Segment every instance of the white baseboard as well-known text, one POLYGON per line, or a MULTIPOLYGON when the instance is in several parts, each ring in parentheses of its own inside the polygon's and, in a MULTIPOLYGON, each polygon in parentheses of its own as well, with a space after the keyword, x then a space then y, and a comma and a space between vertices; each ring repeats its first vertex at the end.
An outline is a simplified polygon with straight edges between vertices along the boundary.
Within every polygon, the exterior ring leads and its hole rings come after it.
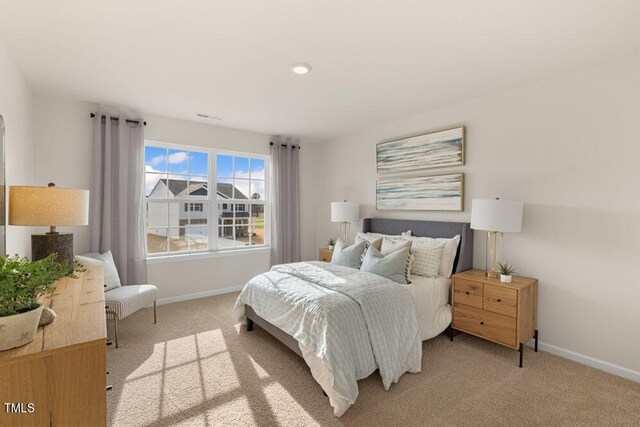
MULTIPOLYGON (((636 382, 640 382, 640 372, 636 371, 617 365, 588 356, 559 347, 539 341, 538 348, 543 351, 571 360, 611 374, 625 378, 636 382)), ((534 348, 534 340, 530 340, 527 345, 534 348)))
POLYGON ((158 299, 156 303, 157 305, 161 305, 191 300, 201 298, 235 292, 242 290, 243 286, 235 286, 233 287, 222 288, 205 291, 183 295, 158 299))

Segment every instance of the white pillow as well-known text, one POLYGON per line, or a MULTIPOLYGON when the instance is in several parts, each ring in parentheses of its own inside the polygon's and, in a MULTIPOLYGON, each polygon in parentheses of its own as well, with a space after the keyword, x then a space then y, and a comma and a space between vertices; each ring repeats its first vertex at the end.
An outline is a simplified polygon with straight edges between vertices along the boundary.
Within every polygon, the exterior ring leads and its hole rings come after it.
POLYGON ((380 251, 383 239, 384 238, 381 238, 373 236, 368 236, 361 233, 359 233, 355 238, 355 242, 356 244, 362 242, 368 242, 367 248, 370 245, 374 247, 380 251))
POLYGON ((456 255, 460 240, 460 235, 456 235, 454 238, 448 239, 436 239, 439 240, 445 240, 446 242, 443 251, 440 264, 439 275, 443 277, 448 278, 451 276, 456 255))
POLYGON ((381 244, 378 249, 384 257, 385 256, 393 252, 398 251, 407 246, 411 254, 412 241, 408 239, 402 240, 390 239, 385 237, 381 239, 381 244))
POLYGON ((414 274, 429 277, 435 277, 439 275, 441 259, 446 242, 431 238, 418 237, 406 238, 412 240, 412 252, 414 256, 413 262, 411 268, 411 274, 414 274))
POLYGON ((107 291, 121 286, 121 282, 113 258, 111 251, 107 251, 105 254, 93 253, 76 256, 75 260, 86 267, 97 266, 102 266, 103 268, 105 291, 107 291))
POLYGON ((369 241, 375 240, 379 238, 386 238, 390 239, 395 240, 411 237, 411 230, 407 230, 409 231, 403 232, 399 235, 389 235, 378 233, 374 233, 368 232, 366 233, 362 232, 358 232, 356 238, 360 238, 369 241))
MULTIPOLYGON (((404 239, 414 242, 414 248, 416 241, 440 243, 444 244, 440 261, 438 276, 448 278, 451 276, 457 250, 460 240, 460 236, 458 234, 453 238, 441 238, 419 237, 411 236, 404 239)), ((414 274, 418 274, 413 271, 414 274)))

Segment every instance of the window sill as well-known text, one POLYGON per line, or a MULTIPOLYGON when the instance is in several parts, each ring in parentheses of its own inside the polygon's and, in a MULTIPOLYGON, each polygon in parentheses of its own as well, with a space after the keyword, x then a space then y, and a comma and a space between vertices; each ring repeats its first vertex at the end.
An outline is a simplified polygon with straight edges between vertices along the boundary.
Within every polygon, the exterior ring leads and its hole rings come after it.
POLYGON ((268 246, 263 247, 246 249, 243 248, 228 250, 212 251, 192 253, 161 256, 155 256, 147 257, 146 260, 147 265, 185 261, 214 258, 218 258, 234 256, 240 256, 252 254, 269 253, 272 249, 268 246))

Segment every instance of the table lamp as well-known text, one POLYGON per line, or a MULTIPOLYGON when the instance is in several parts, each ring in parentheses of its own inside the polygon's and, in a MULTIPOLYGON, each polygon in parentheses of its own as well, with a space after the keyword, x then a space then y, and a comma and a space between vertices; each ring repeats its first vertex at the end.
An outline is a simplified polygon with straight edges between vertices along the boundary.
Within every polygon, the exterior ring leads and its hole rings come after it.
POLYGON ((486 275, 489 277, 499 277, 497 265, 499 258, 499 253, 500 240, 504 232, 521 232, 523 201, 504 201, 497 198, 495 200, 487 199, 472 199, 471 228, 477 230, 482 230, 487 232, 487 245, 485 254, 486 258, 486 275))
POLYGON ((359 204, 352 202, 347 202, 346 200, 342 202, 331 202, 331 222, 340 222, 340 237, 346 245, 348 241, 350 223, 359 220, 359 204))
POLYGON ((60 233, 56 231, 56 226, 67 226, 88 225, 89 201, 89 190, 80 189, 58 188, 51 182, 48 187, 14 186, 9 187, 9 224, 24 226, 50 226, 50 231, 44 234, 32 234, 31 238, 32 246, 32 260, 35 261, 46 257, 56 252, 58 261, 73 261, 73 233, 60 233))

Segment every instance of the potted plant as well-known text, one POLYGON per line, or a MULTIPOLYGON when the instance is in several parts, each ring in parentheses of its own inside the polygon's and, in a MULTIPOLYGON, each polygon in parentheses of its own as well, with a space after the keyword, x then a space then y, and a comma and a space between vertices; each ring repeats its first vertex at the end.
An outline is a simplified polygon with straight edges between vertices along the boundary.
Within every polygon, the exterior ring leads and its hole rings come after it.
POLYGON ((329 238, 328 241, 328 245, 330 250, 333 250, 336 242, 334 238, 329 238))
POLYGON ((65 277, 75 277, 76 272, 84 271, 83 267, 77 264, 55 261, 56 253, 43 259, 32 262, 27 259, 17 255, 10 257, 0 256, 0 351, 9 349, 27 344, 34 339, 43 308, 38 299, 42 296, 52 292, 58 279, 65 277))
POLYGON ((512 281, 512 276, 516 271, 513 265, 512 265, 508 263, 499 262, 497 266, 498 267, 498 271, 500 274, 501 282, 506 283, 511 283, 512 281))

